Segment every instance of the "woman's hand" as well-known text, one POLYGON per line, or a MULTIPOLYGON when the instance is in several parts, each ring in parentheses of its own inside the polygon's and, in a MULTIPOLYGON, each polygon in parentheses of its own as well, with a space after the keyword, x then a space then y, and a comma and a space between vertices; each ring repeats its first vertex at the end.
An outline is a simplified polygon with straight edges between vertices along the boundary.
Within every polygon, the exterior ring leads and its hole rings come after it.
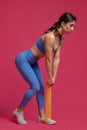
POLYGON ((47 84, 51 86, 53 86, 55 82, 55 78, 54 77, 50 77, 52 78, 49 78, 47 84))

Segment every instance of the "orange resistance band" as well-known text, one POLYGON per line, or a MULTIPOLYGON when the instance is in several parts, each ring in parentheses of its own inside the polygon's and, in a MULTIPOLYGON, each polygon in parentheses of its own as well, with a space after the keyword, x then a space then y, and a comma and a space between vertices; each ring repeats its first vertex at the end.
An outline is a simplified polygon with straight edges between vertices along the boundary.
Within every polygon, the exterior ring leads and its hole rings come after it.
POLYGON ((52 87, 46 84, 46 123, 48 123, 48 118, 51 118, 51 113, 52 109, 51 111, 52 105, 51 107, 52 103, 52 87))

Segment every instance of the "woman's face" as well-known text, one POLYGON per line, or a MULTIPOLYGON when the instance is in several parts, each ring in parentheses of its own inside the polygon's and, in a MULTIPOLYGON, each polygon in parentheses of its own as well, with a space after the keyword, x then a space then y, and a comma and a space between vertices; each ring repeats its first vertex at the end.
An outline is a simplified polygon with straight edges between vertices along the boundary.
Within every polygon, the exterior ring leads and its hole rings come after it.
POLYGON ((68 33, 74 30, 75 22, 75 21, 71 22, 67 22, 67 23, 62 22, 61 27, 62 25, 63 33, 68 33))

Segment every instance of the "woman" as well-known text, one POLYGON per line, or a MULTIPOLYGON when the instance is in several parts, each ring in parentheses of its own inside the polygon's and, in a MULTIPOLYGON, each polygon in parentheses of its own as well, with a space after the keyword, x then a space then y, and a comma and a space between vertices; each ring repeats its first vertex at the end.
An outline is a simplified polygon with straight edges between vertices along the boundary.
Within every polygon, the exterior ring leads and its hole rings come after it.
MULTIPOLYGON (((32 47, 32 48, 21 53, 17 56, 15 61, 16 63, 16 65, 19 71, 25 80, 26 80, 30 87, 26 92, 24 95, 22 100, 20 104, 13 112, 13 113, 17 118, 18 123, 24 125, 28 123, 24 120, 23 110, 27 104, 36 93, 36 97, 38 106, 39 114, 38 121, 43 121, 45 122, 44 104, 44 86, 41 73, 37 62, 40 58, 45 57, 46 67, 47 72, 48 76, 47 84, 51 87, 54 85, 57 75, 58 68, 60 59, 60 53, 63 41, 62 35, 65 33, 68 33, 72 31, 76 22, 76 17, 70 13, 63 13, 57 22, 53 24, 54 25, 45 32, 42 35, 36 42, 32 47), (54 53, 54 57, 52 60, 52 51, 54 53)), ((53 120, 51 120, 53 119, 48 119, 48 124, 54 124, 57 122, 53 120)))

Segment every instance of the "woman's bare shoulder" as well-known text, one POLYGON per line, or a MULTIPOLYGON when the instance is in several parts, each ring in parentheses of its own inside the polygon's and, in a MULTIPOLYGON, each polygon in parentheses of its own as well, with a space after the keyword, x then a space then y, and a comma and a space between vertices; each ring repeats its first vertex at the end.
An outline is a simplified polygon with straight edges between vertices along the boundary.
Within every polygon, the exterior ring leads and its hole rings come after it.
POLYGON ((44 44, 47 40, 48 43, 49 41, 54 42, 55 41, 55 37, 53 32, 48 32, 50 33, 46 33, 41 36, 41 38, 44 44))

